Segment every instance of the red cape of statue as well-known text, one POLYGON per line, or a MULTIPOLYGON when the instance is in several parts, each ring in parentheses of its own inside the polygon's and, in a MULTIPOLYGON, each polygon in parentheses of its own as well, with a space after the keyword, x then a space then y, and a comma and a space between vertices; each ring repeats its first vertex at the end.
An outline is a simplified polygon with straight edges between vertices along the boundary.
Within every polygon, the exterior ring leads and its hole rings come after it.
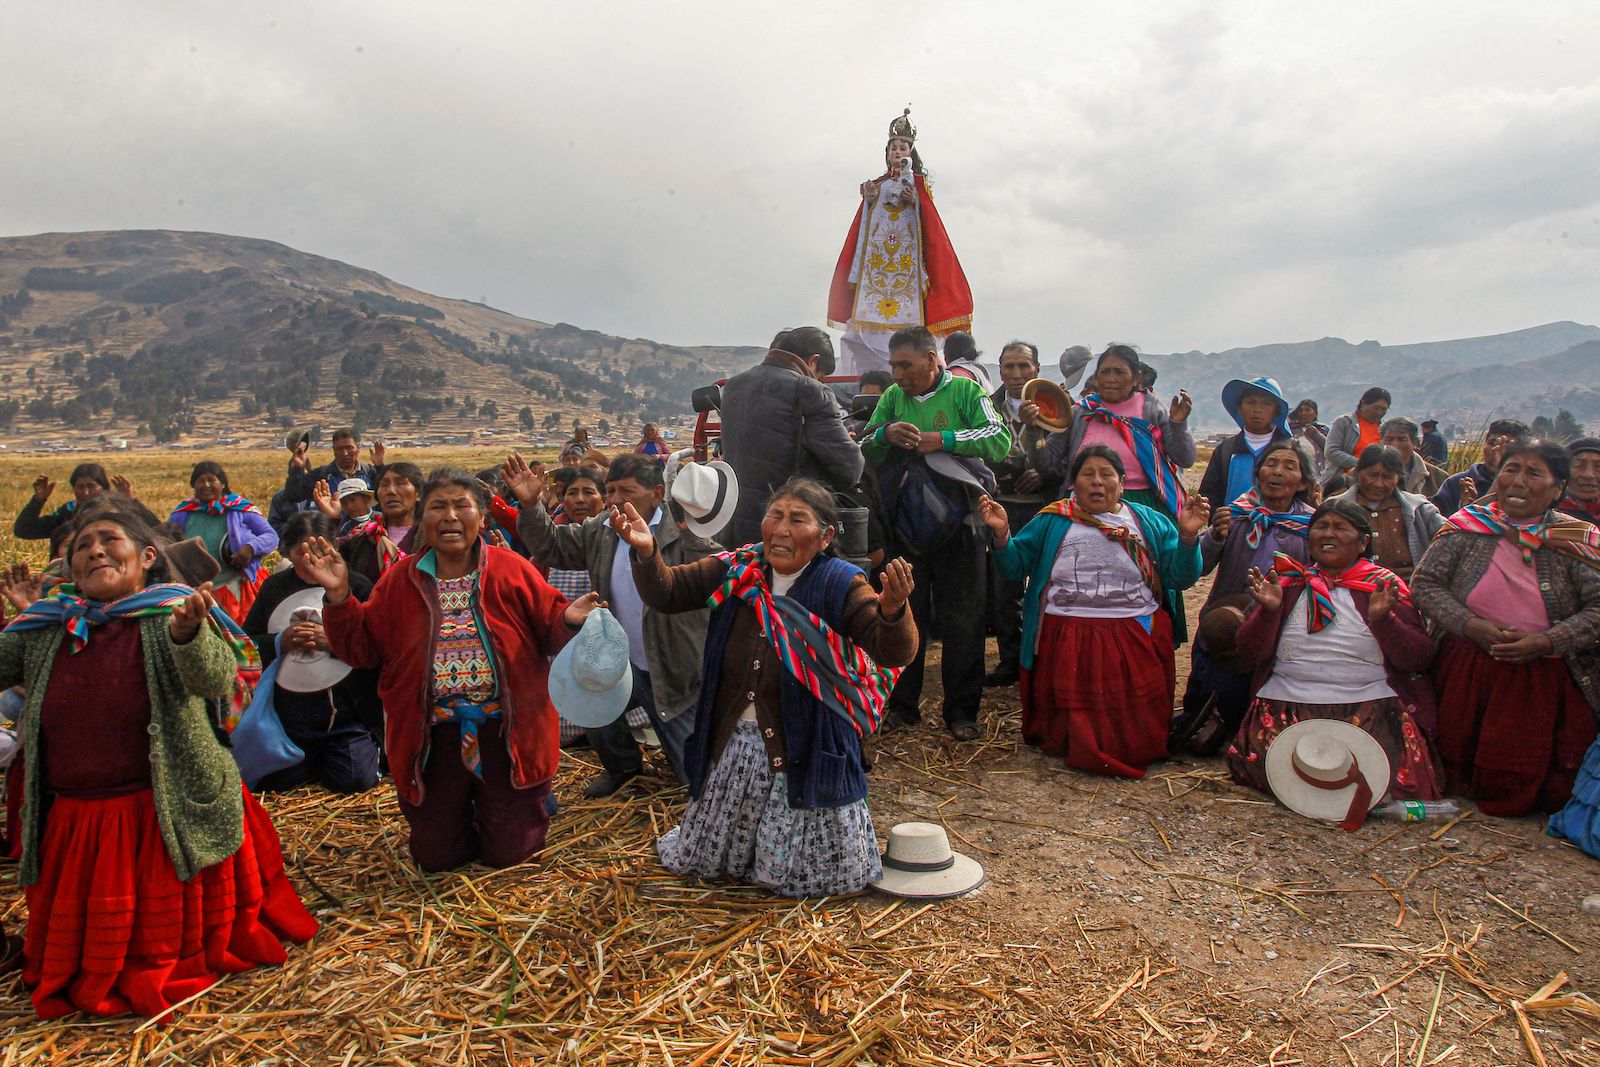
MULTIPOLYGON (((924 277, 927 287, 922 299, 925 324, 932 332, 942 335, 971 328, 973 302, 970 287, 935 206, 924 176, 916 175, 924 277)), ((834 272, 829 297, 828 316, 831 327, 846 329, 852 316, 855 287, 848 280, 858 243, 865 202, 859 205, 834 272)))

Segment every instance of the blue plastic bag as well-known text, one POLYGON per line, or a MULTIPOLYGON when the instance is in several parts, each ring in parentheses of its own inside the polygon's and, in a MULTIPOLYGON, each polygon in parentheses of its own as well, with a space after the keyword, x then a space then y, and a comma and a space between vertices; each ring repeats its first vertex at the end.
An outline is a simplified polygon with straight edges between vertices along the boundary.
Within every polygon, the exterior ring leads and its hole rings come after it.
POLYGON ((282 659, 280 632, 276 639, 279 655, 262 673, 252 699, 230 736, 231 749, 246 786, 253 791, 262 779, 273 773, 297 765, 305 758, 305 754, 286 734, 273 703, 276 675, 282 659))

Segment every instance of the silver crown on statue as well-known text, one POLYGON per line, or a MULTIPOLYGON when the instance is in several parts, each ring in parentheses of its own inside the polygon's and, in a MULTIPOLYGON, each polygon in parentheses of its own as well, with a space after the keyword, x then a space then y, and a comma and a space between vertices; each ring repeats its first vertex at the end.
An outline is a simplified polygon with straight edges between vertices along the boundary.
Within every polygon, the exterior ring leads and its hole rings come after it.
POLYGON ((900 116, 890 122, 888 133, 889 140, 902 139, 914 144, 917 134, 916 128, 910 120, 910 106, 909 103, 900 116))

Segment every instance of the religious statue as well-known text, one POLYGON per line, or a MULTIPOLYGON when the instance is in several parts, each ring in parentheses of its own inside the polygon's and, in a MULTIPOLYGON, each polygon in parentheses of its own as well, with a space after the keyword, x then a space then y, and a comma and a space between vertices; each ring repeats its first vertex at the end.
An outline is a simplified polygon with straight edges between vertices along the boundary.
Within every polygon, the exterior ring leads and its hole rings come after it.
POLYGON ((938 337, 971 329, 972 309, 971 291, 933 202, 907 107, 889 126, 884 175, 861 184, 861 202, 838 261, 831 286, 828 312, 830 325, 844 331, 839 374, 857 376, 868 370, 888 370, 888 340, 895 331, 912 326, 925 326, 938 337))

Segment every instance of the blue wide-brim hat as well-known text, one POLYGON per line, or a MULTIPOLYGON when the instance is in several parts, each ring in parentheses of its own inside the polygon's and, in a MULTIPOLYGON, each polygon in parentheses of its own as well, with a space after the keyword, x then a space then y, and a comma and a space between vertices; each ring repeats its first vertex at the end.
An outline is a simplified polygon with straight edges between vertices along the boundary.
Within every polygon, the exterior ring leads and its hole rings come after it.
POLYGON ((579 727, 594 728, 610 725, 625 712, 632 692, 633 683, 627 634, 611 612, 603 607, 590 612, 582 628, 558 654, 551 665, 548 688, 552 703, 563 718, 579 727))
POLYGON ((1238 423, 1238 404, 1247 390, 1254 389, 1267 394, 1278 403, 1278 413, 1274 423, 1274 427, 1286 435, 1290 433, 1287 422, 1287 418, 1290 408, 1279 384, 1275 379, 1265 376, 1260 376, 1250 379, 1234 379, 1227 382, 1221 391, 1221 402, 1228 413, 1238 423))

